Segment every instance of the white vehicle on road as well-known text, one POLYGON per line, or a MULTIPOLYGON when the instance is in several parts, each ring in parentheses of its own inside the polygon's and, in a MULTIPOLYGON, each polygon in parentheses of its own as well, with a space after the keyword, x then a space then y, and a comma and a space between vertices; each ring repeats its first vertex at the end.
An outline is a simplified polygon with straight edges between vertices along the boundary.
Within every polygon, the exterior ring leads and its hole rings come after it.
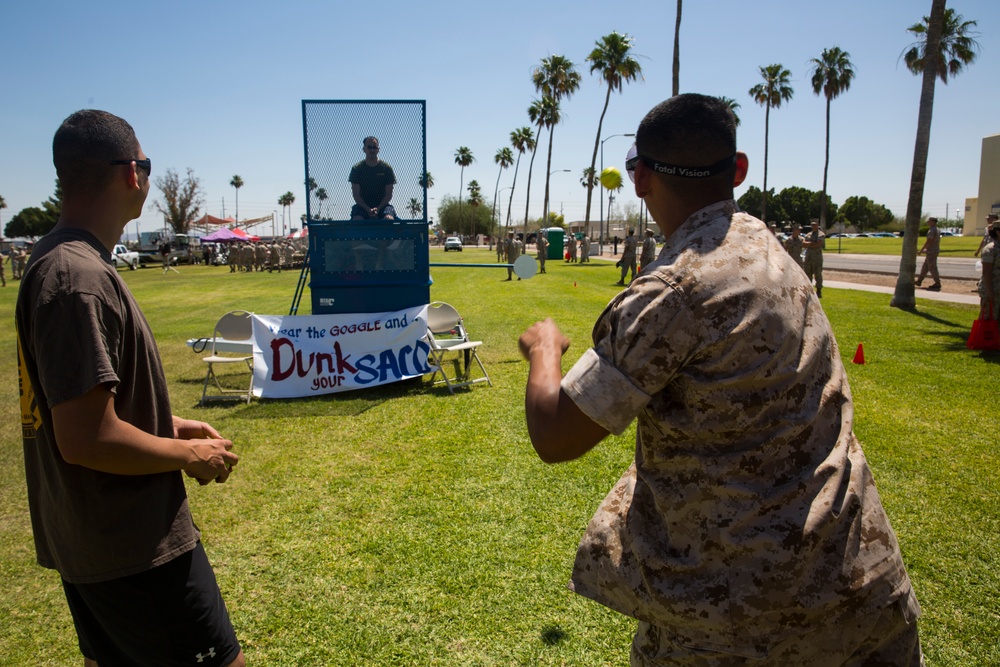
POLYGON ((126 267, 130 270, 134 270, 140 267, 139 253, 134 251, 129 251, 123 244, 116 244, 112 252, 112 255, 116 269, 126 267))

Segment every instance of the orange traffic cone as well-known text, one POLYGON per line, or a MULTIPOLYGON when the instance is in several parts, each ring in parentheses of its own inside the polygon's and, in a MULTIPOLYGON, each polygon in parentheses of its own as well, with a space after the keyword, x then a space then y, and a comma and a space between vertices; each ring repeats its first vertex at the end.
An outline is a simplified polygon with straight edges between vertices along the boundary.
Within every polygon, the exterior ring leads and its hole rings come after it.
POLYGON ((852 363, 864 365, 866 363, 862 344, 859 344, 855 355, 852 363))
POLYGON ((574 281, 574 287, 577 287, 577 283, 578 282, 574 281))

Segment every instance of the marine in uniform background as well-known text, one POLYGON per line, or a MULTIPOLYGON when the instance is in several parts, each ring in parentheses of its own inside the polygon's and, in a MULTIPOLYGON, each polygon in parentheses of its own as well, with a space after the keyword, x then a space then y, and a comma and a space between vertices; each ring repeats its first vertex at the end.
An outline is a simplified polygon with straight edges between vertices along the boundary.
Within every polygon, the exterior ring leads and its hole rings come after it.
MULTIPOLYGON (((507 240, 505 242, 505 253, 508 264, 513 264, 521 254, 522 246, 520 241, 515 237, 513 232, 509 232, 507 240)), ((512 280, 513 271, 511 267, 508 267, 508 276, 507 281, 512 280)), ((519 276, 517 280, 522 280, 519 276)))
POLYGON ((786 250, 791 256, 798 266, 803 267, 803 262, 802 252, 804 248, 803 243, 804 239, 801 235, 801 225, 795 223, 792 228, 792 235, 783 243, 786 250))
POLYGON ((540 266, 539 273, 546 273, 546 270, 545 266, 549 244, 547 237, 544 232, 540 231, 536 238, 536 244, 537 258, 540 266))
POLYGON ((648 229, 645 233, 645 237, 643 241, 639 264, 640 270, 641 271, 655 260, 656 252, 656 243, 653 230, 648 229))
POLYGON ((815 280, 815 289, 818 297, 822 298, 823 274, 823 251, 825 247, 825 233, 820 229, 818 220, 811 220, 811 230, 806 236, 803 243, 806 250, 803 268, 811 283, 815 280))
POLYGON ((927 221, 929 226, 925 241, 917 255, 926 253, 925 259, 916 282, 916 286, 920 286, 923 280, 929 272, 934 283, 926 288, 930 291, 940 291, 941 285, 937 262, 940 251, 940 245, 941 233, 937 226, 938 220, 934 217, 930 217, 927 221))
POLYGON ((631 271, 630 282, 636 278, 636 256, 637 242, 634 229, 629 229, 628 234, 623 244, 623 250, 621 260, 621 278, 616 284, 623 287, 626 274, 629 270, 631 271))

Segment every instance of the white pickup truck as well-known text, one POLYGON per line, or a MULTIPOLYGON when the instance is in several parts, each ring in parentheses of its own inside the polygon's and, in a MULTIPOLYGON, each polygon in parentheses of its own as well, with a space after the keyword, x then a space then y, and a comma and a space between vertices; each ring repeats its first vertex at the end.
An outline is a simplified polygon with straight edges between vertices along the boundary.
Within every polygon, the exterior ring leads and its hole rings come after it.
POLYGON ((118 244, 114 246, 112 254, 114 262, 116 268, 126 267, 130 270, 134 270, 140 267, 139 253, 134 251, 129 251, 123 244, 118 244))

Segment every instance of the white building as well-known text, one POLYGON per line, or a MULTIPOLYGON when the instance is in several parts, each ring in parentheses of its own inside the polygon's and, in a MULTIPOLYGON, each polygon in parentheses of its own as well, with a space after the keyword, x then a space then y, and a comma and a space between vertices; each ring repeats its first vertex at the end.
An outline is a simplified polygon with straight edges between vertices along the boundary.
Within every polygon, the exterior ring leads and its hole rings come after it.
POLYGON ((988 213, 995 213, 1000 214, 1000 134, 983 138, 982 145, 978 198, 967 198, 965 204, 965 215, 963 227, 963 235, 970 236, 982 236, 985 232, 985 218, 988 213))

